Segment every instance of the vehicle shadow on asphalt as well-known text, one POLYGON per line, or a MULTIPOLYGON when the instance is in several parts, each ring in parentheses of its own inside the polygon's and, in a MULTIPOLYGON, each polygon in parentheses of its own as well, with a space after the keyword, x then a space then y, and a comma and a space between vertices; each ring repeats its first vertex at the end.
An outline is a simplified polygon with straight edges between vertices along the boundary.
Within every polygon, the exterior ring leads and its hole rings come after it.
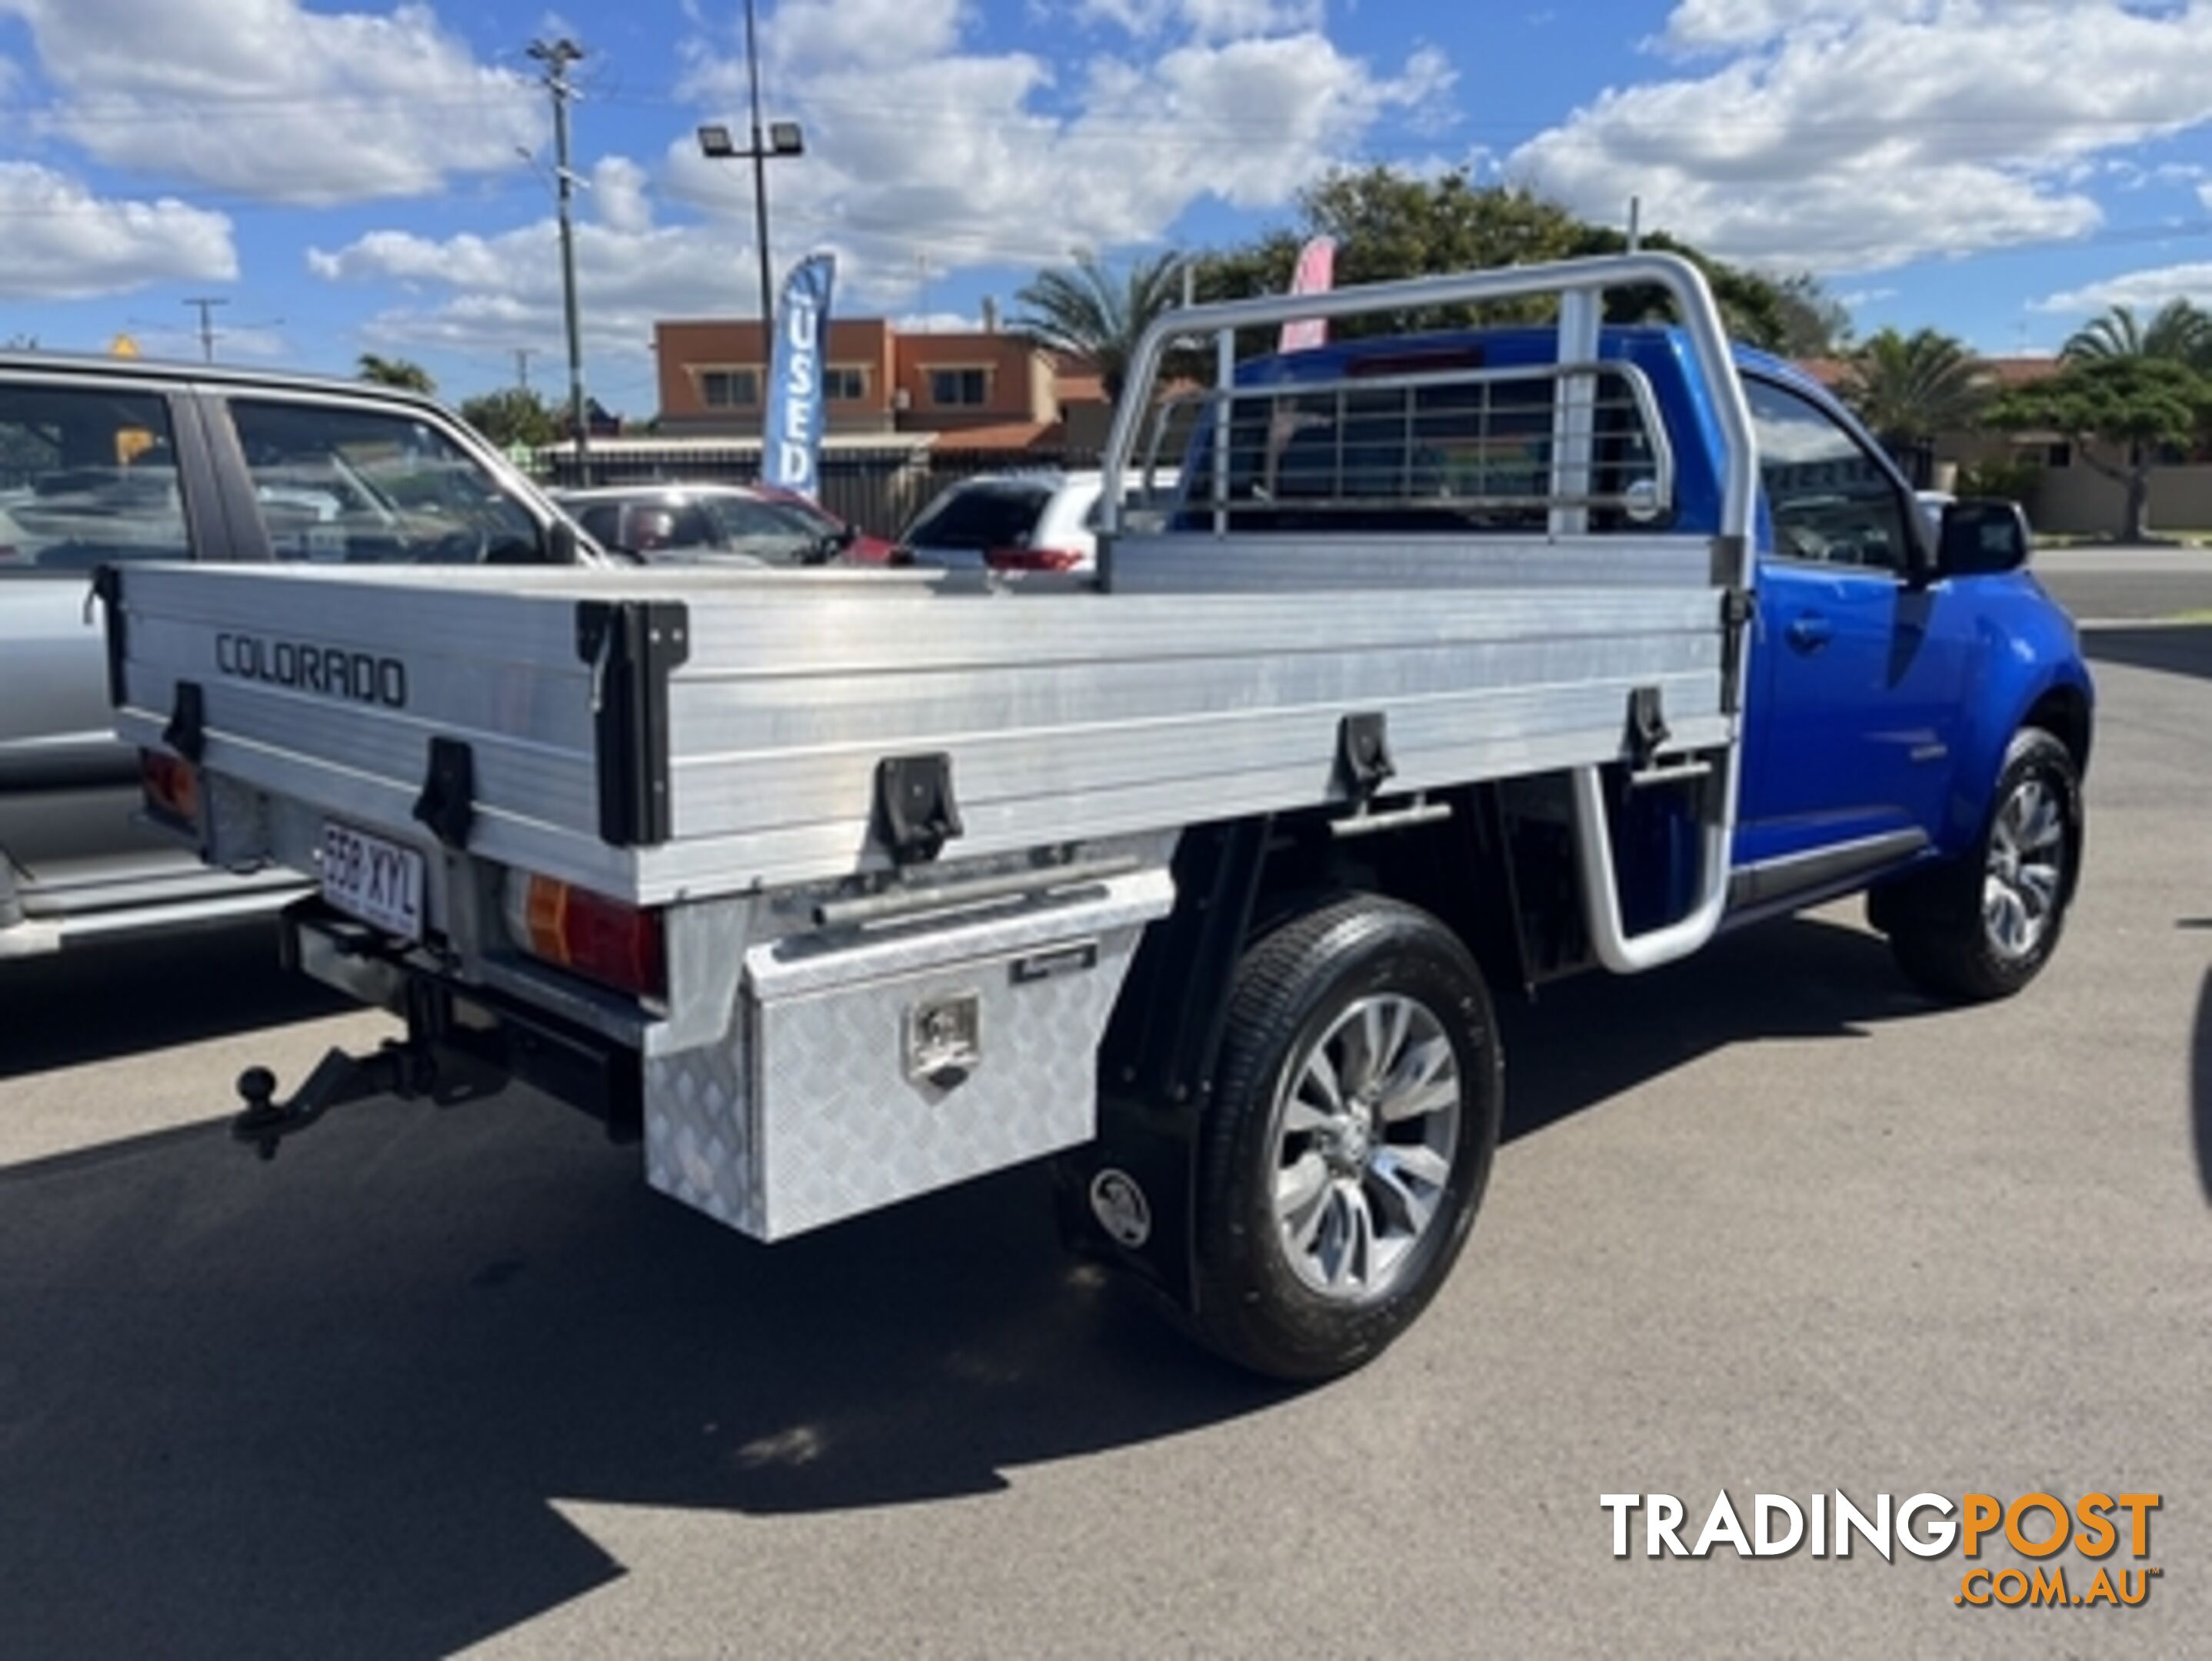
POLYGON ((1503 1135, 1508 1142, 1634 1088, 1638 1083, 1729 1044, 1770 1038, 1858 1038, 1870 1025, 1936 1013, 1942 1008, 1911 988, 1880 936, 1823 918, 1793 918, 1750 927, 1723 938, 1682 964, 1632 977, 1582 975, 1540 990, 1533 1003, 1501 1009, 1510 1081, 1503 1135))
POLYGON ((2083 653, 2093 661, 2110 662, 2167 673, 2212 679, 2212 625, 2189 624, 2142 627, 2105 627, 2082 630, 2081 639, 2083 653))
POLYGON ((0 1080, 348 1011, 354 1003, 279 965, 275 924, 265 919, 149 940, 88 948, 0 964, 0 1080))
MULTIPOLYGON (((433 1655, 507 1629, 623 1573, 587 1531, 593 1504, 779 1514, 891 1504, 1002 1488, 1015 1467, 1142 1443, 1267 1409, 1287 1393, 1196 1354, 1127 1293, 1058 1254, 1043 1171, 1015 1171, 768 1249, 645 1191, 633 1149, 608 1149, 589 1122, 521 1092, 459 1108, 374 1103, 343 1112, 261 1166, 210 1125, 0 1171, 0 1653, 433 1655)), ((1723 1044, 1778 1034, 1848 1036, 1926 1007, 1903 991, 1878 940, 1828 922, 1798 920, 1731 937, 1692 964, 1635 982, 1564 985, 1507 1019, 1516 1094, 1509 1131, 1522 1136, 1723 1044)))

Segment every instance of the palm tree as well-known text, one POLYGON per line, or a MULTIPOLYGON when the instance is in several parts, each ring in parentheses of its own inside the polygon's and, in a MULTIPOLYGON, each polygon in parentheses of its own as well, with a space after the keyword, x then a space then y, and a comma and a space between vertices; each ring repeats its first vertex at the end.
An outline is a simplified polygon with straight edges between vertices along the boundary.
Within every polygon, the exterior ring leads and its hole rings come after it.
POLYGON ((2185 298, 2176 298, 2161 306, 2144 325, 2130 306, 2116 305, 2070 336, 2061 349, 2063 360, 2078 362, 2123 357, 2149 357, 2182 362, 2200 369, 2212 367, 2212 317, 2185 298))
POLYGON ((373 353, 362 353, 358 359, 358 378, 363 381, 412 391, 428 396, 435 394, 435 384, 428 372, 418 364, 403 358, 386 358, 373 353))
POLYGON ((1984 367, 1958 339, 1923 327, 1908 337, 1893 327, 1885 327, 1850 355, 1841 391, 1868 427, 1893 452, 1911 451, 1942 433, 1975 426, 1988 391, 1984 367))
POLYGON ((1014 296, 1024 311, 1013 319, 1013 326, 1048 347, 1088 360, 1097 367, 1109 402, 1120 399, 1138 340, 1158 317, 1178 305, 1185 257, 1171 251, 1133 264, 1125 279, 1117 279, 1092 252, 1078 250, 1072 268, 1044 270, 1014 296))

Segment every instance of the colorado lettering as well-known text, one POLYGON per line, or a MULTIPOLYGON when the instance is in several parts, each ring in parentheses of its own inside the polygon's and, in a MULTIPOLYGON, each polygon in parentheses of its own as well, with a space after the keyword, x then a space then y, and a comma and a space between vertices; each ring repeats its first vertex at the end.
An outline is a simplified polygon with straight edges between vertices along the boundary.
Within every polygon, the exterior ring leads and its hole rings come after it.
POLYGON ((336 646, 221 632, 216 638, 216 662, 220 672, 235 678, 256 681, 356 703, 404 708, 408 701, 406 669, 402 660, 336 646))

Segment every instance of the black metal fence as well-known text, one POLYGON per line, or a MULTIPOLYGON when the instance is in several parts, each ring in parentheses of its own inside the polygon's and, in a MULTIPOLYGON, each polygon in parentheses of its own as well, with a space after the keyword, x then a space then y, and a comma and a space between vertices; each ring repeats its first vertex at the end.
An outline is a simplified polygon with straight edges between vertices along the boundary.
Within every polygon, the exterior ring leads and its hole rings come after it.
MULTIPOLYGON (((890 445, 880 447, 826 449, 820 457, 821 501, 830 511, 874 535, 896 539, 928 501, 954 481, 988 473, 1096 468, 1100 458, 1096 452, 1054 450, 938 450, 929 447, 890 445)), ((757 446, 637 446, 627 444, 595 449, 590 458, 591 482, 599 486, 657 482, 752 483, 759 477, 760 453, 757 446)), ((557 490, 579 484, 576 457, 565 449, 540 452, 533 459, 533 475, 557 490)))

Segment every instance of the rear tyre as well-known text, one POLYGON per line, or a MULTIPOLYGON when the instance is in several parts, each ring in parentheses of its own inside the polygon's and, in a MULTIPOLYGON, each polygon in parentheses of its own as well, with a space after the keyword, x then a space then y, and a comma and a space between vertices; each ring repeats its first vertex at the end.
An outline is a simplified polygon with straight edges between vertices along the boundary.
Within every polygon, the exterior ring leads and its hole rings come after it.
POLYGON ((1428 913, 1382 898, 1355 896, 1325 904, 1289 921, 1250 949, 1239 969, 1201 1155, 1196 1227, 1200 1337, 1239 1365, 1273 1377, 1309 1381, 1342 1373, 1371 1359, 1407 1328, 1444 1282, 1472 1227, 1498 1139, 1502 1100, 1502 1065, 1490 998, 1477 966, 1456 937, 1428 913))
POLYGON ((2012 996, 2035 978, 2057 949, 2078 874, 2082 846, 2083 819, 2079 776, 2069 750, 2051 733, 2030 726, 2014 735, 1993 795, 1994 807, 1977 846, 1965 858, 1915 878, 1884 898, 1881 911, 1897 961, 1917 985, 1936 997, 1966 1003, 2012 996))

